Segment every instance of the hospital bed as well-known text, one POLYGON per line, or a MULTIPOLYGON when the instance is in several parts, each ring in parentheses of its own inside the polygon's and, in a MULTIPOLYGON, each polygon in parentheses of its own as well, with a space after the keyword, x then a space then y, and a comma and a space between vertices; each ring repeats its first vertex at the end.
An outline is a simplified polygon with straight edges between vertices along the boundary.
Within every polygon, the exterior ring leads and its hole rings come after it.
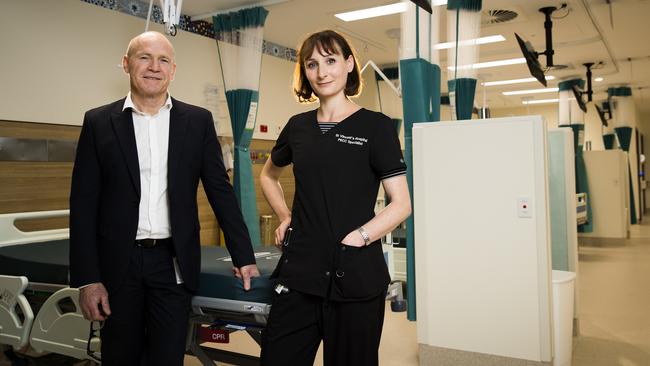
MULTIPOLYGON (((89 338, 90 323, 83 318, 78 301, 78 289, 68 287, 68 228, 35 232, 23 232, 15 227, 16 220, 49 218, 67 216, 68 210, 55 211, 11 214, 0 214, 0 345, 7 345, 16 350, 25 349, 28 345, 37 353, 54 353, 80 360, 94 360, 99 354, 99 338, 89 338)), ((231 332, 246 331, 257 343, 261 344, 261 332, 267 323, 273 291, 273 282, 269 277, 276 265, 281 254, 275 247, 263 247, 256 250, 257 263, 261 276, 253 279, 250 291, 244 291, 241 281, 232 275, 232 261, 224 247, 202 247, 200 287, 193 299, 186 347, 187 353, 196 356, 203 365, 214 365, 215 361, 239 365, 259 365, 259 357, 231 352, 207 346, 206 342, 227 343, 231 332)), ((401 311, 405 306, 400 282, 389 286, 387 297, 394 311, 401 311)))

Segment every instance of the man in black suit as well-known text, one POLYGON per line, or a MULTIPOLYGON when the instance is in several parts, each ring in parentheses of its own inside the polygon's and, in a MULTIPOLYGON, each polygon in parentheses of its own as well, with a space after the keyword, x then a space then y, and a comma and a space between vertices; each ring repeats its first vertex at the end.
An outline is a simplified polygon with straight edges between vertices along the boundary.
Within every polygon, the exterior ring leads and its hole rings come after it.
POLYGON ((196 197, 198 182, 202 182, 210 204, 223 230, 233 261, 235 275, 243 280, 245 289, 250 289, 250 278, 259 275, 247 229, 225 170, 211 115, 207 110, 186 104, 170 97, 167 90, 176 70, 173 46, 161 33, 147 32, 131 39, 122 65, 130 80, 130 92, 125 99, 88 111, 85 115, 73 171, 70 204, 70 286, 80 288, 80 305, 85 317, 92 321, 105 321, 101 332, 103 365, 182 365, 192 293, 197 290, 200 270, 200 231, 196 197))

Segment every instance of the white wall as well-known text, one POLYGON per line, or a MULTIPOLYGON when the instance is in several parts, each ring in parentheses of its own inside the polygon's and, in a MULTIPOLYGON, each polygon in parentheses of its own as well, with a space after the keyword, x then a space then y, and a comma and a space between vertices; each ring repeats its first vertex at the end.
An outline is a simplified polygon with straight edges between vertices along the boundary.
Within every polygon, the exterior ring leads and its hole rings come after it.
MULTIPOLYGON (((0 62, 0 119, 5 120, 73 125, 81 125, 84 111, 124 97, 128 90, 128 78, 119 66, 129 40, 144 30, 146 20, 75 0, 14 0, 2 2, 0 13, 0 43, 3 47, 0 62)), ((189 103, 204 107, 212 111, 221 135, 231 135, 231 131, 220 71, 216 43, 213 39, 182 31, 170 39, 176 48, 177 74, 170 87, 172 96, 189 103)), ((294 63, 264 54, 262 63, 260 97, 257 123, 269 125, 269 132, 265 134, 256 129, 255 138, 276 139, 279 129, 291 115, 316 107, 297 103, 291 92, 291 81, 294 63)), ((150 29, 162 31, 162 26, 152 23, 150 29)))

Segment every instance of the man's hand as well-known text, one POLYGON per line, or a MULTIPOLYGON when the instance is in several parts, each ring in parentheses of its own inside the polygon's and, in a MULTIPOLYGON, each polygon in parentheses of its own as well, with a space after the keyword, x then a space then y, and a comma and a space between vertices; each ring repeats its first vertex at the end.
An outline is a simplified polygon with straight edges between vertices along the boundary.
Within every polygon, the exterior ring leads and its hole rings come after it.
POLYGON ((111 313, 109 304, 107 291, 102 283, 93 283, 80 289, 79 301, 84 318, 90 321, 104 321, 111 313))
POLYGON ((233 271, 237 278, 242 279, 244 287, 246 291, 250 290, 250 279, 253 277, 259 277, 260 275, 256 264, 249 264, 251 265, 246 265, 238 268, 234 266, 233 271))

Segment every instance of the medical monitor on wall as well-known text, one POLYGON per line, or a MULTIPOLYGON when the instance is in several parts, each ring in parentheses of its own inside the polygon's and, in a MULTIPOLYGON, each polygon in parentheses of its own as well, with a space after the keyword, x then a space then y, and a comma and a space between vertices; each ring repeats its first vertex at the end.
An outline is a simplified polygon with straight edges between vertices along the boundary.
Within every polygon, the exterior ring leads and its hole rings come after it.
POLYGON ((584 112, 585 112, 586 114, 587 110, 586 104, 582 98, 583 93, 576 84, 572 86, 572 91, 580 109, 584 112))
POLYGON ((605 111, 600 108, 597 104, 594 104, 595 107, 599 116, 601 123, 604 126, 608 126, 608 124, 607 119, 605 115, 605 111))

